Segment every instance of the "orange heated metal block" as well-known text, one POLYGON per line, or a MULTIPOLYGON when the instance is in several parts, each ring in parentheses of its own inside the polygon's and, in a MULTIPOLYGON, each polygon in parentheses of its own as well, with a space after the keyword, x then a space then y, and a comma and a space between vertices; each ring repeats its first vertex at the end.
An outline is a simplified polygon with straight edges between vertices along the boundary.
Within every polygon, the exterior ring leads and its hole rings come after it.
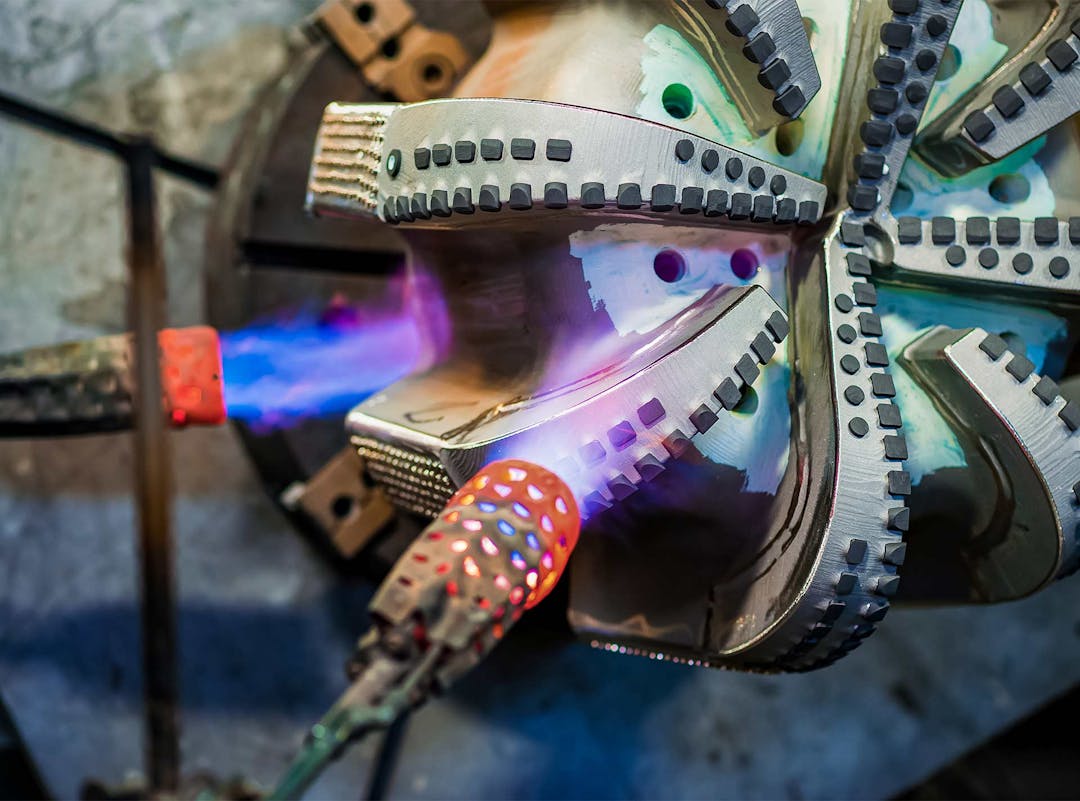
MULTIPOLYGON (((0 436, 57 436, 127 430, 133 427, 133 408, 136 401, 133 337, 128 333, 38 347, 0 355, 0 436)), ((168 425, 177 429, 188 425, 217 425, 226 421, 220 344, 214 328, 200 326, 163 330, 158 333, 161 386, 161 408, 168 425)))
POLYGON ((165 329, 159 332, 159 340, 163 405, 170 424, 175 427, 190 425, 215 425, 223 423, 226 418, 220 344, 217 331, 207 325, 174 329, 165 329))

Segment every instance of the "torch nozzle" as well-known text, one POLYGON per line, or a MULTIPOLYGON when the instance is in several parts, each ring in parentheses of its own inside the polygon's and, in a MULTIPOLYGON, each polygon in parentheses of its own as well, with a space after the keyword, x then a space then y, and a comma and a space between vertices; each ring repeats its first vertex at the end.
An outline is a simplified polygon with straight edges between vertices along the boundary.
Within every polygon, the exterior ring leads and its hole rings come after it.
POLYGON ((437 518, 412 543, 382 583, 369 608, 375 624, 359 644, 353 664, 355 680, 322 720, 312 728, 305 745, 270 798, 297 798, 348 743, 373 730, 390 726, 400 715, 446 687, 480 661, 523 614, 549 594, 563 572, 580 533, 580 517, 574 497, 565 483, 549 470, 519 459, 490 463, 460 488, 437 518))
MULTIPOLYGON (((134 425, 135 382, 133 370, 134 346, 130 333, 29 349, 0 356, 0 436, 46 436, 126 430, 134 425)), ((162 396, 160 401, 167 425, 176 428, 192 425, 218 425, 226 420, 222 380, 221 356, 217 331, 205 325, 185 328, 165 329, 158 332, 162 396)))

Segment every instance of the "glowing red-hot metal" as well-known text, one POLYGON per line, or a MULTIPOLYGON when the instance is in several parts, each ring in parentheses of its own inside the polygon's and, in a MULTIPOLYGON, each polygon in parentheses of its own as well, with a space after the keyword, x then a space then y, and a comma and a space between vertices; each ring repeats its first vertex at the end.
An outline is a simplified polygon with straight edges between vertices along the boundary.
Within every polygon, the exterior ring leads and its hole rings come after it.
MULTIPOLYGON (((134 427, 134 405, 138 396, 134 365, 134 340, 132 334, 117 334, 79 341, 36 347, 0 355, 0 395, 7 401, 0 405, 0 436, 56 436, 125 430, 134 427)), ((165 329, 157 331, 161 414, 167 427, 180 428, 190 425, 219 425, 226 420, 221 350, 217 331, 207 326, 165 329)))
POLYGON ((544 468, 524 460, 511 459, 494 462, 480 470, 453 495, 446 506, 399 559, 374 597, 369 610, 384 630, 415 621, 421 623, 432 646, 445 646, 440 675, 454 677, 472 665, 458 659, 467 644, 477 655, 488 652, 525 610, 534 606, 550 593, 566 566, 579 537, 581 518, 572 492, 558 476, 544 468))
POLYGON ((223 389, 221 349, 217 330, 207 326, 184 327, 159 331, 162 392, 164 409, 171 427, 181 427, 191 425, 217 425, 223 423, 227 416, 223 389))
POLYGON ((441 519, 445 521, 454 516, 466 517, 471 508, 494 522, 499 538, 485 537, 480 538, 480 548, 486 555, 496 556, 501 553, 498 542, 506 549, 511 561, 510 568, 516 568, 512 554, 534 552, 541 554, 535 569, 525 556, 519 563, 528 565, 524 575, 526 592, 524 608, 532 608, 550 593, 561 575, 578 540, 580 531, 580 515, 570 488, 555 473, 528 461, 511 459, 491 463, 480 471, 452 496, 441 519), (513 550, 509 544, 515 534, 506 534, 511 528, 519 537, 521 550, 513 550), (533 547, 533 536, 540 547, 533 547))

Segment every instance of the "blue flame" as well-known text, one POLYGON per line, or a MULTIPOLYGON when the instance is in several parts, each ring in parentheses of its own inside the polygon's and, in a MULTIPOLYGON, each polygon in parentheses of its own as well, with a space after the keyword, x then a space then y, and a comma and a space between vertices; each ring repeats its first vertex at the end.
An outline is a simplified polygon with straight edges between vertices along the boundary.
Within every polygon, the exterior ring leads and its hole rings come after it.
POLYGON ((423 365, 427 349, 423 332, 415 317, 403 314, 366 319, 356 309, 336 307, 329 313, 301 313, 283 321, 259 324, 242 330, 221 333, 221 343, 226 402, 230 417, 243 420, 259 430, 286 427, 308 418, 341 415, 369 396, 423 365))

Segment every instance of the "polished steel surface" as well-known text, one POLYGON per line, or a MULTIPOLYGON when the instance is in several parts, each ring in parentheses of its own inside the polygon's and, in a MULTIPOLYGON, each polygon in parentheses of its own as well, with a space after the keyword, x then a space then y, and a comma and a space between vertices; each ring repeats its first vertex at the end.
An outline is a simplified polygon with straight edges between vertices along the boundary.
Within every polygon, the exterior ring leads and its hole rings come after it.
POLYGON ((705 0, 707 5, 721 12, 718 16, 706 10, 702 12, 716 37, 722 80, 730 89, 734 101, 751 129, 763 134, 770 128, 799 116, 820 90, 821 79, 797 0, 705 0), (722 28, 713 19, 723 23, 722 28))
POLYGON ((870 87, 864 96, 851 99, 858 104, 858 112, 848 122, 858 130, 858 139, 846 165, 854 172, 846 196, 851 215, 878 218, 888 210, 909 151, 964 0, 929 0, 925 2, 888 4, 894 11, 890 20, 866 31, 866 52, 872 57, 870 87))
MULTIPOLYGON (((1080 4, 1072 0, 1054 0, 1039 30, 1018 52, 1014 53, 980 84, 920 133, 917 145, 921 154, 944 174, 959 174, 981 165, 997 161, 1071 117, 1080 109, 1080 70, 1074 69, 1075 54, 1070 56, 1080 45, 1080 4)), ((1039 17, 1043 11, 1039 3, 1030 3, 1029 17, 1039 17)))
POLYGON ((826 196, 825 186, 735 150, 676 129, 597 110, 532 101, 454 99, 402 106, 330 104, 318 135, 307 204, 316 213, 357 216, 377 209, 382 220, 421 227, 494 223, 489 213, 575 209, 601 212, 626 211, 630 217, 652 218, 657 214, 698 215, 745 223, 814 224, 820 219, 826 196), (750 181, 755 170, 765 171, 761 181, 750 181), (440 148, 448 160, 440 165, 440 148))
MULTIPOLYGON (((444 492, 430 482, 456 484, 489 457, 539 455, 571 480, 599 543, 619 530, 628 537, 645 514, 684 519, 691 510, 716 523, 722 547, 697 543, 700 577, 685 580, 682 600, 603 590, 576 579, 570 619, 583 635, 677 658, 770 670, 800 670, 831 664, 873 634, 899 590, 912 514, 907 501, 920 482, 904 467, 911 454, 901 411, 911 378, 895 369, 890 317, 879 312, 879 292, 899 286, 972 288, 986 299, 1002 296, 1067 303, 1077 274, 1069 261, 1080 223, 1043 218, 1032 221, 893 217, 894 201, 923 114, 936 100, 935 74, 947 76, 958 58, 950 40, 964 7, 962 0, 897 1, 889 4, 853 3, 844 62, 863 74, 842 84, 831 150, 818 164, 819 175, 844 176, 838 217, 820 220, 827 204, 824 186, 666 119, 664 128, 602 85, 592 103, 580 82, 524 100, 458 99, 407 105, 330 105, 317 141, 307 205, 319 214, 378 218, 403 227, 414 269, 432 270, 447 289, 451 327, 449 355, 433 368, 397 383, 353 411, 348 425, 367 453, 412 453, 386 474, 404 506, 431 513, 444 492), (604 354, 614 338, 627 352, 641 352, 624 330, 606 334, 573 306, 581 236, 609 248, 633 233, 616 233, 624 218, 668 229, 675 248, 686 226, 718 224, 717 243, 732 255, 736 231, 760 222, 808 225, 788 232, 787 284, 764 280, 764 288, 787 297, 792 309, 790 439, 786 468, 744 537, 725 529, 719 500, 680 502, 674 484, 653 484, 651 505, 636 496, 656 468, 684 455, 671 448, 608 464, 607 454, 641 439, 630 407, 599 416, 567 388, 607 367, 567 346, 577 337, 604 354), (512 297, 524 306, 504 319, 498 308, 512 297), (581 408, 589 426, 574 425, 568 411, 581 408), (409 464, 416 465, 416 486, 409 491, 409 464), (566 96, 578 106, 555 105, 566 96)), ((780 36, 757 30, 814 32, 822 22, 794 16, 793 4, 717 4, 725 29, 701 47, 737 54, 727 36, 743 37, 742 53, 710 62, 731 91, 730 107, 748 121, 747 99, 726 69, 771 55, 780 36)), ((659 355, 681 378, 652 382, 655 394, 700 371, 704 385, 715 385, 715 406, 698 406, 692 392, 658 400, 677 430, 662 433, 661 442, 696 425, 701 435, 740 404, 738 374, 729 405, 714 368, 752 349, 738 341, 732 354, 696 356, 687 365, 659 355)), ((539 30, 604 13, 570 4, 496 15, 493 54, 546 46, 539 30)), ((1047 577, 1046 557, 1019 513, 1006 536, 1022 575, 1047 577)), ((1016 579, 1013 590, 964 590, 984 580, 961 572, 952 576, 953 591, 986 600, 1031 592, 1041 581, 1016 579)), ((483 58, 463 91, 508 95, 512 90, 483 58)), ((1047 107, 1071 102, 1067 43, 1054 46, 1053 65, 1061 73, 1047 107)), ((588 564, 643 558, 588 541, 578 558, 588 564)), ((629 29, 665 18, 656 5, 630 16, 629 29)), ((650 331, 656 342, 682 324, 677 313, 650 331)), ((945 413, 937 424, 963 438, 966 427, 945 413)), ((701 32, 689 10, 680 23, 691 40, 701 32)), ((935 116, 937 126, 970 100, 963 97, 935 116)), ((648 372, 627 358, 622 369, 648 383, 648 372)), ((721 469, 688 467, 692 485, 721 469)), ((925 386, 917 424, 921 436, 925 404, 937 391, 925 386)), ((689 104, 664 109, 675 118, 691 116, 689 104)), ((961 553, 979 546, 975 522, 961 553)), ((1068 9, 1057 9, 1057 29, 1070 20, 1068 9)), ((595 311, 602 310, 589 280, 585 283, 595 311)), ((972 456, 969 480, 985 468, 972 456)))
POLYGON ((891 241, 891 258, 882 262, 882 270, 891 273, 895 280, 955 287, 959 290, 1001 295, 1031 303, 1046 302, 1075 305, 1080 287, 1080 218, 1065 220, 1042 218, 1039 222, 1012 218, 993 220, 983 217, 965 219, 939 218, 939 229, 943 226, 949 230, 935 233, 934 221, 914 218, 890 219, 885 222, 891 241))
POLYGON ((1005 341, 980 329, 956 330, 937 326, 906 348, 903 360, 956 426, 969 429, 973 448, 988 451, 998 471, 997 478, 1012 509, 1004 510, 1000 517, 1011 520, 1011 530, 991 532, 971 545, 970 561, 975 565, 972 598, 985 602, 1015 599, 1040 589, 1052 580, 1076 572, 1080 555, 1077 540, 1077 476, 1080 469, 1080 441, 1062 415, 1068 404, 1053 381, 1031 371, 1031 361, 1008 350, 1005 341))
POLYGON ((600 512, 634 492, 636 486, 655 478, 669 459, 682 455, 692 444, 692 437, 708 429, 740 400, 740 390, 756 381, 759 365, 769 362, 787 332, 787 320, 762 289, 755 287, 707 296, 655 340, 636 343, 608 363, 597 364, 593 374, 564 384, 543 386, 541 369, 502 386, 488 378, 469 385, 456 378, 457 371, 445 368, 404 380, 351 411, 347 425, 352 434, 436 454, 454 485, 458 485, 477 468, 503 453, 532 454, 557 468, 587 512, 600 512), (719 398, 712 393, 719 386, 730 386, 734 396, 719 398))

